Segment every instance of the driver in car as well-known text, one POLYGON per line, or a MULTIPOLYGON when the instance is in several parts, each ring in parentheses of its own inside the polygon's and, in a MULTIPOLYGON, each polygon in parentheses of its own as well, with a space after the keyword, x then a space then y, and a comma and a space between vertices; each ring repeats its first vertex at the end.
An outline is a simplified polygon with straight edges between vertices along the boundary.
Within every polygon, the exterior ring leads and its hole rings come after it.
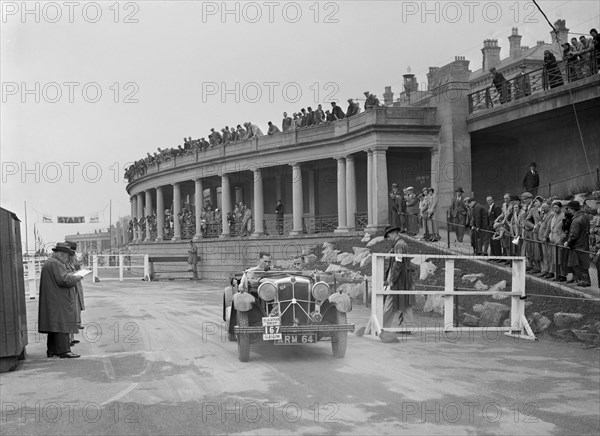
POLYGON ((249 280, 254 279, 254 271, 260 271, 262 272, 270 270, 272 262, 270 253, 264 252, 260 252, 259 257, 259 261, 257 266, 246 269, 240 281, 239 287, 239 291, 244 292, 248 292, 248 288, 249 280))

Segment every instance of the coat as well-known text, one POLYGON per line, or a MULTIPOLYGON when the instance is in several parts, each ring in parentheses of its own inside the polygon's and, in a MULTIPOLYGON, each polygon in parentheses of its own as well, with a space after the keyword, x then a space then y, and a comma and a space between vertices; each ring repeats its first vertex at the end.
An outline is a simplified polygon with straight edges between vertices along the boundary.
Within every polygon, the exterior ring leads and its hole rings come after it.
POLYGON ((418 215, 419 213, 419 201, 416 195, 412 194, 406 197, 406 210, 407 214, 412 215, 418 215))
POLYGON ((493 225, 497 218, 501 216, 503 212, 501 208, 494 203, 491 208, 491 211, 489 205, 486 209, 488 216, 488 229, 492 229, 493 225))
MULTIPOLYGON (((400 261, 395 258, 391 258, 385 274, 391 290, 414 290, 414 280, 413 275, 418 267, 413 264, 410 259, 405 257, 400 261)), ((393 306, 394 310, 400 310, 415 305, 416 299, 415 295, 389 295, 385 298, 393 298, 393 306)), ((408 254, 408 245, 399 237, 394 244, 392 252, 398 254, 408 254)))
POLYGON ((57 257, 51 257, 43 263, 40 279, 38 321, 38 333, 78 333, 76 291, 77 280, 72 274, 68 272, 67 267, 57 257))
POLYGON ((452 201, 451 208, 451 214, 452 218, 456 218, 460 216, 462 216, 466 217, 467 213, 467 210, 465 205, 464 204, 464 197, 462 196, 460 197, 454 197, 452 201))
POLYGON ((472 212, 470 225, 478 229, 488 229, 488 215, 486 210, 480 203, 475 203, 472 208, 472 212))
POLYGON ((582 211, 577 211, 573 217, 566 242, 568 247, 572 249, 589 250, 589 242, 590 220, 587 215, 582 211))
POLYGON ((557 215, 553 215, 550 222, 550 228, 549 237, 551 242, 555 244, 564 244, 565 233, 563 227, 564 214, 565 213, 561 212, 557 215))
POLYGON ((539 187, 539 173, 536 171, 532 172, 528 170, 524 177, 522 182, 522 186, 525 191, 528 191, 539 187))

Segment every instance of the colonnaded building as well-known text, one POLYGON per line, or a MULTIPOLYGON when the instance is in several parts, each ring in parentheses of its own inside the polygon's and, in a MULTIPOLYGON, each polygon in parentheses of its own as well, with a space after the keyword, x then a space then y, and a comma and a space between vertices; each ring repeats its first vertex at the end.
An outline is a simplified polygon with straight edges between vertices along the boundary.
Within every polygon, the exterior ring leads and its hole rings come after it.
POLYGON ((564 19, 555 23, 559 35, 551 34, 552 42, 539 41, 532 47, 522 45, 518 29, 513 27, 509 42, 509 56, 501 58, 497 40, 484 40, 482 67, 474 71, 469 70, 470 61, 461 56, 443 67, 431 68, 427 76, 427 90, 420 90, 417 78, 410 73, 404 75, 404 90, 396 97, 388 86, 383 95, 384 105, 338 121, 194 151, 147 167, 143 173, 132 176, 127 187, 131 200, 131 214, 135 219, 156 214, 156 231, 133 229, 131 246, 138 253, 185 254, 191 239, 197 241, 201 258, 198 270, 203 277, 227 277, 231 272, 254 263, 260 250, 270 251, 277 260, 299 256, 303 250, 332 237, 382 231, 390 222, 389 186, 395 182, 401 187, 433 187, 438 195, 437 221, 444 222, 455 189, 461 187, 481 203, 488 194, 500 200, 504 192, 522 193, 521 182, 529 162, 536 161, 541 178, 540 195, 563 195, 574 189, 600 189, 600 80, 597 59, 590 54, 575 65, 558 62, 560 84, 543 67, 544 50, 551 50, 559 61, 563 56, 558 44, 570 38, 564 19), (231 234, 226 215, 240 201, 252 208, 253 231, 249 239, 241 239, 231 234), (221 222, 214 225, 209 233, 202 235, 200 218, 202 206, 208 201, 221 210, 221 222), (165 210, 170 208, 176 217, 185 207, 196 215, 191 225, 183 225, 175 218, 172 231, 165 228, 165 210), (492 86, 489 71, 494 66, 508 81, 507 87, 500 90, 492 86), (277 199, 284 204, 283 236, 279 234, 275 213, 277 199))

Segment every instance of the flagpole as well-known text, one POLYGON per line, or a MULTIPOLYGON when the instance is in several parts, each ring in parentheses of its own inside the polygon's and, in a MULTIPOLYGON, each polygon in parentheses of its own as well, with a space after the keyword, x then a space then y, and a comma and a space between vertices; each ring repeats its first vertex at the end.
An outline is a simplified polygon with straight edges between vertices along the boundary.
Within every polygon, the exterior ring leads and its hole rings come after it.
POLYGON ((109 253, 112 253, 112 200, 110 200, 109 205, 109 253))
POLYGON ((25 219, 25 253, 26 257, 28 253, 28 231, 27 216, 27 212, 26 201, 24 201, 25 219))

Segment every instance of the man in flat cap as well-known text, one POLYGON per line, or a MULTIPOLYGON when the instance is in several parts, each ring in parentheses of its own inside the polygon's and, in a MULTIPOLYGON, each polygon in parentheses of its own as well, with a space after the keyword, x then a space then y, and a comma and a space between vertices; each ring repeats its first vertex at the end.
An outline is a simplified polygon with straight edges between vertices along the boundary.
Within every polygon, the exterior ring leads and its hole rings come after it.
POLYGON ((458 243, 462 243, 464 237, 465 229, 467 218, 467 209, 464 200, 465 199, 463 195, 464 193, 462 187, 458 187, 455 191, 455 196, 452 202, 450 210, 450 214, 452 221, 454 225, 454 229, 458 243))
POLYGON ((43 263, 40 278, 40 289, 38 315, 38 332, 47 334, 47 357, 59 356, 61 358, 77 358, 81 356, 71 352, 69 334, 78 332, 76 297, 77 299, 75 287, 81 278, 68 271, 67 266, 70 257, 74 252, 67 243, 56 243, 53 255, 43 263))
POLYGON ((529 165, 529 168, 524 177, 522 183, 523 190, 532 194, 533 197, 537 196, 538 189, 540 181, 539 174, 536 169, 537 167, 535 162, 531 162, 529 165))
POLYGON ((590 265, 589 246, 590 220, 581 208, 581 204, 576 201, 571 201, 566 206, 567 212, 572 213, 573 216, 566 241, 565 240, 564 246, 570 249, 568 256, 568 267, 573 268, 574 274, 572 280, 567 281, 567 283, 576 282, 578 286, 585 287, 590 287, 590 280, 588 272, 590 265))
POLYGON ((364 94, 366 96, 366 100, 364 105, 364 109, 367 110, 381 106, 380 105, 380 103, 376 96, 368 91, 365 91, 364 94))

